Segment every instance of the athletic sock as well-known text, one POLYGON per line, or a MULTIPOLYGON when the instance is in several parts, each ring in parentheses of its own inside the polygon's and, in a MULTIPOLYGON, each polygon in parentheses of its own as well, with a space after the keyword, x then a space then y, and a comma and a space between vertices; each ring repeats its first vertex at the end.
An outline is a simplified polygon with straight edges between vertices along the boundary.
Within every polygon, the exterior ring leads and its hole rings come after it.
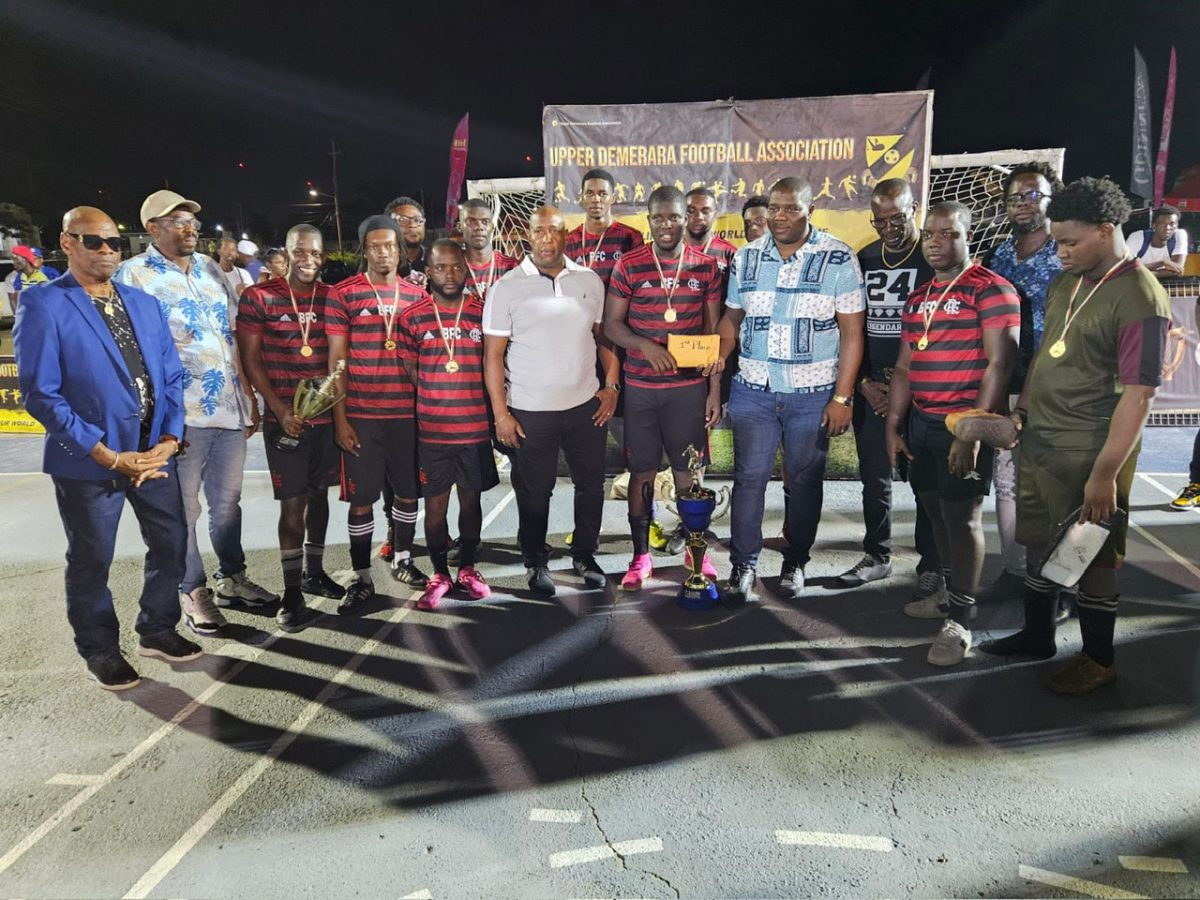
POLYGON ((305 542, 303 546, 304 568, 310 575, 323 572, 323 563, 324 545, 309 542, 305 542))
MULTIPOLYGON (((435 571, 440 574, 451 577, 450 571, 447 558, 448 554, 448 547, 444 545, 437 547, 430 545, 428 549, 431 562, 435 571)), ((464 562, 459 565, 466 565, 464 562)))
POLYGON ((1119 595, 1098 597, 1079 591, 1077 602, 1077 608, 1083 644, 1083 652, 1097 663, 1106 667, 1112 666, 1114 662, 1114 642, 1115 622, 1119 595))
POLYGON ((1055 583, 1026 574, 1023 591, 1024 624, 1020 631, 1006 637, 986 642, 980 648, 983 652, 1003 656, 1017 655, 1045 659, 1053 657, 1057 651, 1055 640, 1058 588, 1055 583))
POLYGON ((285 589, 292 588, 299 588, 301 583, 303 555, 303 551, 299 549, 280 550, 280 558, 283 577, 283 582, 285 589))
POLYGON ((359 515, 352 512, 348 515, 348 531, 349 535, 351 563, 356 572, 367 571, 369 575, 374 522, 373 510, 369 510, 365 513, 359 515))
POLYGON ((643 515, 639 516, 629 515, 628 520, 630 527, 634 556, 649 554, 649 531, 651 519, 651 515, 643 515))
POLYGON ((946 590, 949 598, 949 617, 964 627, 969 629, 970 613, 975 604, 975 597, 950 587, 946 590))
POLYGON ((414 541, 417 516, 417 500, 404 500, 396 498, 392 506, 393 545, 397 559, 403 561, 411 558, 411 552, 414 541))

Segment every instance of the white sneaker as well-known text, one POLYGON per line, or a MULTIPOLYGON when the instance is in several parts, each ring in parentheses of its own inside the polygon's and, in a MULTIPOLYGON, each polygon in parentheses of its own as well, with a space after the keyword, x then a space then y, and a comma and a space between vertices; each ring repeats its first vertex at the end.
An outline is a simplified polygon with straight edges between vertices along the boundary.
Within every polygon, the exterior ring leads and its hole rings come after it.
POLYGON ((199 586, 189 593, 180 593, 180 603, 185 619, 186 626, 197 635, 206 636, 214 635, 227 624, 227 620, 213 602, 212 592, 205 586, 199 586))
POLYGON ((262 607, 279 602, 279 597, 251 581, 244 572, 218 578, 216 585, 216 602, 218 606, 226 606, 243 605, 251 607, 262 607))
MULTIPOLYGON (((949 598, 944 588, 936 593, 923 599, 910 601, 903 606, 903 613, 913 618, 924 619, 943 619, 949 614, 949 598)), ((968 618, 973 621, 977 618, 978 606, 972 604, 968 618)))
POLYGON ((972 635, 970 631, 955 621, 948 619, 943 625, 932 645, 927 656, 927 662, 933 665, 945 667, 953 666, 961 663, 972 644, 972 635))

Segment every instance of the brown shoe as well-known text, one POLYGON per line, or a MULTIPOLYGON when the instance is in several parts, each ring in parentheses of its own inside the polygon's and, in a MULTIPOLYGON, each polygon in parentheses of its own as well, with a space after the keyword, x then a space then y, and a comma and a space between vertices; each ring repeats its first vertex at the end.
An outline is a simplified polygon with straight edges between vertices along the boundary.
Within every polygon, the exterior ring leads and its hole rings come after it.
POLYGON ((1060 694, 1077 695, 1086 694, 1114 681, 1116 677, 1115 666, 1102 666, 1084 653, 1079 653, 1049 678, 1046 685, 1053 691, 1060 694))

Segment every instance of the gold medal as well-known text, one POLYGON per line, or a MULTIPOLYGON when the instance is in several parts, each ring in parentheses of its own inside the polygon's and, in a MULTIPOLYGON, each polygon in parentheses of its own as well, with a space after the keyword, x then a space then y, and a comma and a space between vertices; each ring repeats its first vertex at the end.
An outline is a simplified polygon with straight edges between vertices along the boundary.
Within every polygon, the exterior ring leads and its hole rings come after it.
POLYGON ((311 346, 307 345, 302 346, 300 350, 300 355, 307 358, 312 356, 314 351, 311 346))
POLYGON ((385 348, 390 351, 391 350, 395 350, 397 346, 396 341, 391 339, 387 339, 384 343, 385 348))
POLYGON ((1064 340, 1061 338, 1051 345, 1048 351, 1050 355, 1055 358, 1062 357, 1066 351, 1066 345, 1064 340))
POLYGON ((458 361, 451 359, 444 364, 445 371, 452 374, 458 372, 460 367, 458 361))
POLYGON ((673 323, 678 319, 677 311, 673 308, 668 308, 664 314, 665 321, 669 323, 673 323))
POLYGON ((104 308, 104 312, 106 316, 113 316, 115 311, 113 304, 110 302, 105 304, 104 308))
POLYGON ((928 347, 929 341, 926 336, 923 336, 918 340, 917 345, 918 349, 923 351, 928 347))

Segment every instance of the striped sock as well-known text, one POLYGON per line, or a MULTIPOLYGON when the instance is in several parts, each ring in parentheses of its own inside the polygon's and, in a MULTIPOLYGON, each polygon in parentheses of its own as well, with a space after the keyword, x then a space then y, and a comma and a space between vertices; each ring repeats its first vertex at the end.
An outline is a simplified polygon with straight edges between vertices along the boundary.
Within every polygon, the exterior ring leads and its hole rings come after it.
POLYGON ((405 500, 395 498, 392 509, 392 516, 394 536, 393 543, 396 558, 403 561, 411 558, 411 551, 414 541, 416 524, 418 516, 416 500, 405 500))
POLYGON ((949 600, 949 617, 965 627, 969 627, 969 619, 970 613, 975 604, 975 598, 971 595, 948 586, 947 593, 949 600))
POLYGON ((366 513, 357 515, 352 512, 348 515, 348 529, 350 544, 350 552, 352 567, 359 573, 366 570, 369 574, 374 522, 373 510, 366 513))
POLYGON ((292 588, 300 588, 301 581, 303 552, 299 549, 280 550, 280 558, 284 585, 285 589, 292 588))

